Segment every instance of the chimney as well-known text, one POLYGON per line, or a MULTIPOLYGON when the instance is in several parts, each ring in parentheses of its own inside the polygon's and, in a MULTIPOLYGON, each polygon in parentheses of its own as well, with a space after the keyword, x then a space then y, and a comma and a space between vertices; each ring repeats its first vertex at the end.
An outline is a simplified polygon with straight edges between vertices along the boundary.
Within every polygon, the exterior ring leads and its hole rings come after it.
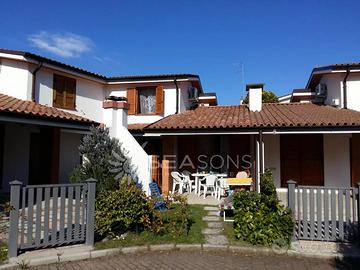
POLYGON ((106 99, 103 103, 103 122, 105 126, 109 128, 110 134, 111 136, 119 138, 123 128, 127 129, 128 123, 127 125, 128 111, 129 105, 124 97, 117 97, 111 96, 106 98, 106 99))
POLYGON ((254 112, 257 111, 261 111, 262 109, 262 95, 264 84, 260 83, 256 83, 258 84, 247 84, 246 87, 246 91, 248 91, 249 109, 254 112))

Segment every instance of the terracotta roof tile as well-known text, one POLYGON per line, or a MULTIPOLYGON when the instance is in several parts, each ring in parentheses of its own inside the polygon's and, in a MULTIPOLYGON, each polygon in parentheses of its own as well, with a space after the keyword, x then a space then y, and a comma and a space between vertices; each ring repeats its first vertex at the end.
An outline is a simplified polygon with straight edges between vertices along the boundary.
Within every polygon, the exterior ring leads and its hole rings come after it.
POLYGON ((128 130, 133 131, 142 131, 145 127, 149 125, 149 123, 140 123, 136 124, 128 124, 128 130))
POLYGON ((146 127, 145 130, 174 129, 216 129, 247 128, 256 128, 267 127, 271 128, 280 127, 321 127, 344 126, 360 126, 360 112, 344 109, 340 109, 329 106, 323 106, 312 104, 290 103, 288 104, 263 104, 263 109, 259 112, 250 112, 247 105, 225 106, 200 107, 194 110, 187 111, 180 114, 171 115, 160 120, 146 127))
POLYGON ((21 100, 14 97, 8 96, 9 95, 0 94, 0 113, 13 113, 40 117, 44 117, 61 120, 75 121, 87 123, 95 123, 95 122, 86 118, 70 113, 61 110, 56 108, 43 105, 30 101, 21 100))

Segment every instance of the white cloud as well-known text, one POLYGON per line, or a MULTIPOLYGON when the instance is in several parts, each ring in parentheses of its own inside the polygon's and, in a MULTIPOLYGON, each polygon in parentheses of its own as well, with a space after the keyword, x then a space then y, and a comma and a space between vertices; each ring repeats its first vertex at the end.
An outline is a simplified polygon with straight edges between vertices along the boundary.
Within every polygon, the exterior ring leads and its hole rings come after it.
POLYGON ((52 53, 65 58, 69 58, 78 57, 82 54, 91 51, 93 46, 93 42, 89 38, 71 33, 50 33, 45 31, 41 31, 41 32, 31 35, 28 38, 32 45, 36 47, 52 53))

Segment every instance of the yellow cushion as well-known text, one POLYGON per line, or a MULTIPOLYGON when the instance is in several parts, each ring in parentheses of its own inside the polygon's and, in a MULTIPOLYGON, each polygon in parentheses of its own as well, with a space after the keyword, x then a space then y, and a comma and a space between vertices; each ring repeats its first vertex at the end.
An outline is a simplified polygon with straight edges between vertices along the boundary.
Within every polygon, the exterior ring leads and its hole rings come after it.
POLYGON ((226 181, 227 184, 230 185, 251 185, 253 180, 251 179, 253 178, 227 178, 226 181))

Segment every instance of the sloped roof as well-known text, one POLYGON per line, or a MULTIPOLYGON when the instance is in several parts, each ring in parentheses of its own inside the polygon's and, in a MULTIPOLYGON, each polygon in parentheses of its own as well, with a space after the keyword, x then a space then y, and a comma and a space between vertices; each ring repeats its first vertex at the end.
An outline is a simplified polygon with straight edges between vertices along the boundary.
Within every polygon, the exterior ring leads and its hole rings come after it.
POLYGON ((73 121, 80 122, 88 124, 96 123, 96 122, 78 115, 66 112, 56 108, 39 104, 31 101, 22 100, 8 95, 0 94, 0 113, 9 113, 14 114, 31 116, 38 117, 44 117, 52 119, 60 120, 73 121))
POLYGON ((140 123, 136 124, 128 124, 128 130, 134 132, 141 132, 145 127, 149 125, 149 123, 140 123))
POLYGON ((340 109, 328 106, 315 105, 310 103, 306 104, 296 103, 281 104, 277 103, 270 104, 263 104, 263 109, 259 112, 251 112, 246 105, 201 107, 188 111, 166 117, 146 127, 145 130, 168 130, 191 129, 235 129, 258 128, 298 127, 319 127, 360 126, 360 112, 346 109, 340 109))
POLYGON ((333 64, 318 66, 314 68, 313 69, 307 82, 306 87, 307 88, 314 90, 317 85, 320 81, 322 76, 323 76, 323 73, 341 72, 345 72, 348 70, 357 70, 357 72, 360 68, 360 62, 353 62, 349 63, 341 63, 333 64))
POLYGON ((19 55, 33 59, 38 61, 47 63, 56 66, 68 69, 82 74, 92 77, 106 81, 112 81, 110 82, 119 81, 134 81, 141 80, 139 81, 152 80, 183 79, 192 78, 200 80, 199 75, 193 74, 184 73, 174 74, 153 74, 141 75, 119 76, 111 76, 109 77, 77 67, 58 61, 29 52, 16 50, 2 49, 0 47, 0 53, 3 53, 19 55))

